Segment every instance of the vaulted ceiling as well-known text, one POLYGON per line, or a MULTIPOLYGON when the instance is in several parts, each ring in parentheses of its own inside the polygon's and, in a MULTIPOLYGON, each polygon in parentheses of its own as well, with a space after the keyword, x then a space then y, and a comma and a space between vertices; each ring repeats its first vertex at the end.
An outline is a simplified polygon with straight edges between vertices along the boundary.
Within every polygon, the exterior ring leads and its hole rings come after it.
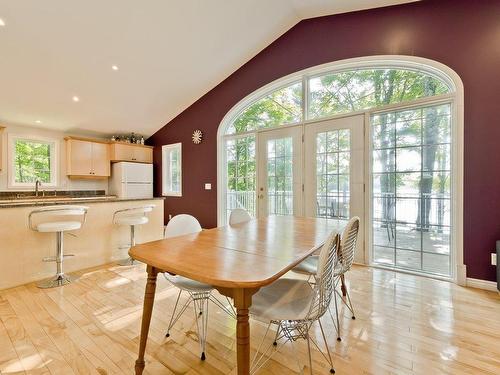
POLYGON ((147 1, 125 0, 91 0, 81 1, 53 0, 49 2, 32 0, 0 0, 0 123, 35 126, 71 132, 98 134, 127 133, 133 131, 149 136, 173 118, 300 20, 313 17, 409 2, 401 0, 154 0, 147 1))

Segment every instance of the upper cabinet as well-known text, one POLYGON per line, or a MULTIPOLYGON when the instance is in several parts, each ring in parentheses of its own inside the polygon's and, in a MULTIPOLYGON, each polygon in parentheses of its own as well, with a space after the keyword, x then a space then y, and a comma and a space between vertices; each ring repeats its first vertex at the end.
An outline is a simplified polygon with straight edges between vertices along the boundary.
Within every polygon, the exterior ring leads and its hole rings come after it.
POLYGON ((91 140, 73 137, 66 137, 67 173, 68 177, 91 178, 98 177, 105 178, 110 176, 110 144, 105 141, 91 140))
POLYGON ((116 162, 125 161, 143 163, 153 163, 153 147, 149 146, 116 142, 113 143, 111 143, 111 161, 116 162))

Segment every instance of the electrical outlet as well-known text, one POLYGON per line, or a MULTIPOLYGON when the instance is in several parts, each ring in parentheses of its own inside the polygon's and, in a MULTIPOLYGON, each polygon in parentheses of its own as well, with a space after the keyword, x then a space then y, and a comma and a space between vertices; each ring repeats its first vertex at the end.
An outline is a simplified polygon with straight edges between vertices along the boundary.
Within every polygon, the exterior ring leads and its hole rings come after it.
POLYGON ((212 186, 211 187, 211 183, 205 183, 205 190, 211 190, 212 186))
POLYGON ((497 264, 497 254, 495 253, 491 253, 491 264, 496 266, 497 264))

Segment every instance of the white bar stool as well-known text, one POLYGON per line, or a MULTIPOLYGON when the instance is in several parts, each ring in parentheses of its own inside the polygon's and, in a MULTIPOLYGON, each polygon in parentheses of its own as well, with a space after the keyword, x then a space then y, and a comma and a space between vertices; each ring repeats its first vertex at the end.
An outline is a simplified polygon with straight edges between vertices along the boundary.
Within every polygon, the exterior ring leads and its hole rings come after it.
MULTIPOLYGON (((114 213, 113 218, 113 223, 119 225, 126 225, 130 226, 130 247, 136 246, 135 235, 135 226, 147 224, 149 220, 146 214, 152 211, 155 205, 145 205, 143 206, 119 210, 114 213)), ((134 259, 130 257, 118 263, 120 264, 118 265, 125 266, 133 265, 134 259)))
POLYGON ((60 205, 58 206, 51 206, 45 207, 32 211, 29 215, 28 219, 30 229, 34 231, 45 233, 56 233, 57 243, 57 251, 56 256, 44 258, 43 262, 56 262, 57 266, 57 272, 54 278, 42 281, 36 285, 40 288, 51 288, 66 285, 72 281, 70 277, 63 272, 63 262, 65 257, 74 256, 73 254, 64 255, 64 232, 76 230, 80 229, 85 222, 88 208, 84 206, 70 205, 60 205))

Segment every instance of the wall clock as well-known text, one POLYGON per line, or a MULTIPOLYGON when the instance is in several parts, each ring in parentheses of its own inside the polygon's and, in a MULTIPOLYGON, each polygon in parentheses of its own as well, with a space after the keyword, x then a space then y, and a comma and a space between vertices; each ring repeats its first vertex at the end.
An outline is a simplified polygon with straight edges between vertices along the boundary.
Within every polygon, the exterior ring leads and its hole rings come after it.
POLYGON ((202 138, 203 134, 201 130, 198 129, 194 131, 192 135, 192 140, 194 144, 200 144, 202 142, 202 138))

